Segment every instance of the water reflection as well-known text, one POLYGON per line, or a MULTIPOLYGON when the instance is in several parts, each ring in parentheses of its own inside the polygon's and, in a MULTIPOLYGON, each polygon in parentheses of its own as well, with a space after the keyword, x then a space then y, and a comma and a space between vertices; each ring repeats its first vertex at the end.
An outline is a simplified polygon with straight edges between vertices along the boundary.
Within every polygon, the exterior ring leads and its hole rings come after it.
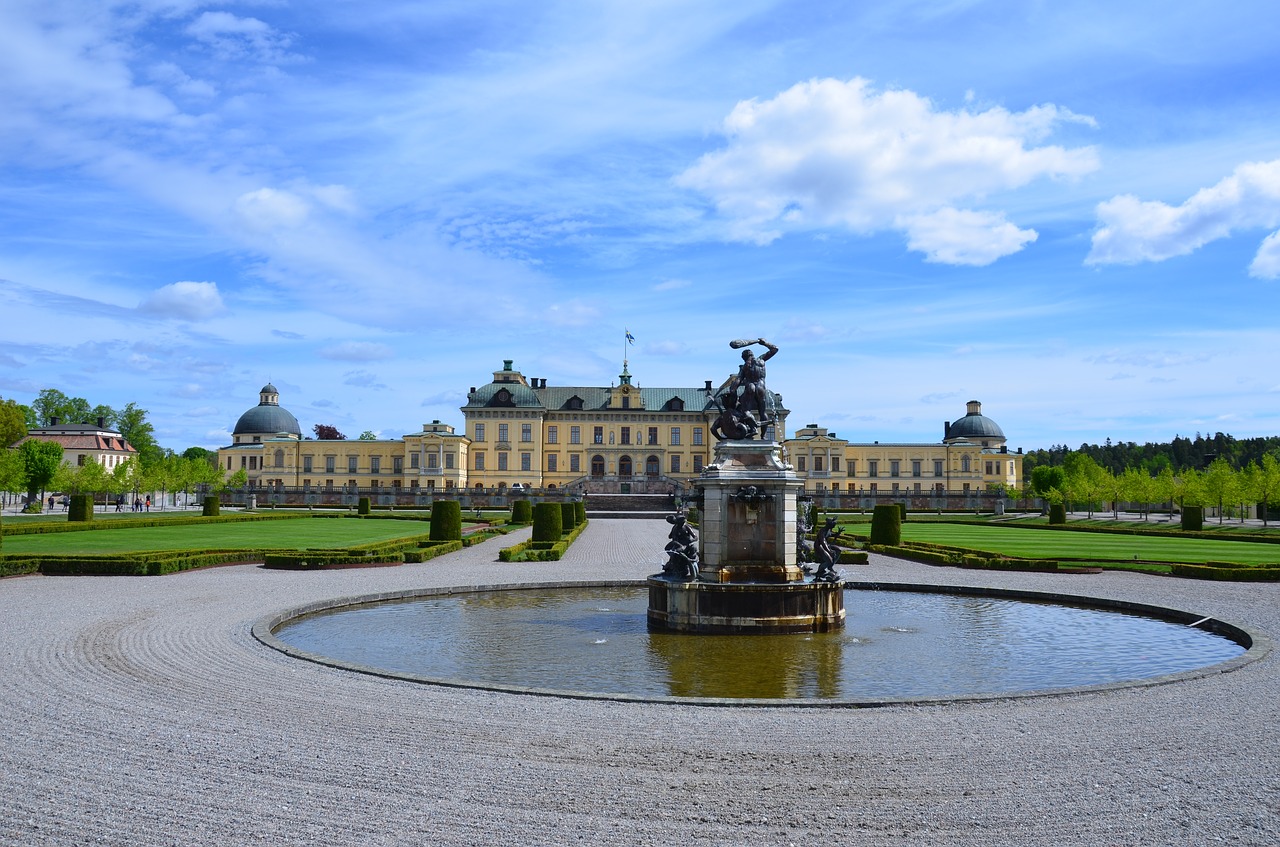
POLYGON ((299 649, 390 671, 482 684, 649 696, 791 699, 869 699, 893 697, 934 697, 1034 690, 1147 678, 1215 664, 1244 652, 1240 645, 1202 630, 1117 612, 986 597, 888 591, 846 591, 847 624, 843 631, 805 635, 702 635, 648 632, 645 587, 518 590, 449 595, 347 608, 286 623, 276 635, 299 649))

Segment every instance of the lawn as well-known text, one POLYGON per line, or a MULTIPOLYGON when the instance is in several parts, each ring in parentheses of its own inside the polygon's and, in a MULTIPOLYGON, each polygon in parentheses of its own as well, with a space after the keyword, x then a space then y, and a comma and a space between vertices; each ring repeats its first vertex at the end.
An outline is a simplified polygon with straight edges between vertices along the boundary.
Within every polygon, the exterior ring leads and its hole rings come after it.
POLYGON ((107 554, 141 551, 199 549, 298 549, 344 547, 430 533, 430 527, 427 521, 363 520, 344 518, 299 518, 290 520, 149 527, 5 537, 2 550, 6 554, 107 554))
MULTIPOLYGON (((902 539, 962 547, 1020 557, 1114 560, 1143 560, 1186 563, 1217 561, 1254 565, 1280 562, 1280 545, 1188 538, 1149 537, 1133 535, 1022 529, 976 524, 921 523, 908 521, 902 525, 902 539)), ((865 532, 865 528, 853 526, 850 531, 865 532)))

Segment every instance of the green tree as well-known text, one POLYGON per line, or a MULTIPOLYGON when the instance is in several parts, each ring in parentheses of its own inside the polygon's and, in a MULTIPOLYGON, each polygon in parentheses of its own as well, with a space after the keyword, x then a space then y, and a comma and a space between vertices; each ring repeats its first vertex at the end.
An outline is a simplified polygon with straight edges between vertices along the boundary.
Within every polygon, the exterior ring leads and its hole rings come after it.
POLYGON ((23 463, 18 450, 0 448, 0 491, 7 493, 17 493, 23 490, 25 486, 25 477, 23 463))
POLYGON ((1204 495, 1209 503, 1216 503, 1219 515, 1219 524, 1223 523, 1226 505, 1234 505, 1237 485, 1236 473, 1229 463, 1224 459, 1218 458, 1211 463, 1203 476, 1204 495))
POLYGON ((32 405, 36 414, 38 426, 50 426, 56 417, 61 424, 81 423, 91 418, 92 409, 86 399, 69 397, 58 389, 47 388, 40 391, 32 405))
POLYGON ((1269 453, 1263 455, 1260 462, 1249 465, 1248 496, 1259 504, 1264 526, 1268 525, 1269 506, 1280 497, 1280 462, 1274 454, 1269 453))
POLYGON ((61 445, 51 442, 33 440, 23 441, 18 450, 22 462, 24 479, 27 492, 29 508, 32 503, 38 504, 43 498, 43 490, 53 479, 62 461, 63 449, 61 445))
POLYGON ((27 435, 28 429, 25 412, 26 407, 13 400, 6 400, 0 399, 0 448, 8 447, 15 444, 21 439, 27 435))
POLYGON ((364 441, 374 441, 378 440, 376 434, 372 431, 366 430, 359 435, 357 440, 364 441))
POLYGON ((154 438, 154 427, 147 420, 147 412, 131 401, 116 417, 116 428, 137 451, 145 463, 159 461, 163 456, 163 452, 154 438))
POLYGON ((1118 479, 1121 493, 1120 498, 1140 505, 1143 514, 1144 520, 1148 520, 1152 504, 1158 499, 1158 482, 1144 469, 1131 467, 1126 469, 1118 479))
POLYGON ((1051 489, 1063 490, 1065 479, 1065 473, 1063 468, 1058 466, 1041 465, 1034 468, 1031 473, 1030 480, 1031 489, 1037 496, 1046 497, 1051 489))

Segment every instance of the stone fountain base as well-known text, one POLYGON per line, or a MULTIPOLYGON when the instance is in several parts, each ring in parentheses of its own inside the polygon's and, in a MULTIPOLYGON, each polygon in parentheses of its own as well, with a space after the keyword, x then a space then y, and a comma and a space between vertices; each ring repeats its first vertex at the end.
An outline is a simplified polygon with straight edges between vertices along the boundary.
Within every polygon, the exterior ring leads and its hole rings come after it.
POLYGON ((769 441, 724 441, 717 443, 715 458, 694 484, 700 491, 697 579, 681 580, 665 573, 648 578, 649 596, 648 622, 650 629, 694 633, 782 633, 823 632, 841 628, 845 621, 842 587, 838 583, 810 581, 797 562, 797 498, 804 484, 781 458, 779 444, 769 441))
POLYGON ((648 624, 651 630, 699 633, 752 634, 823 632, 840 629, 846 623, 842 585, 834 583, 794 582, 682 582, 655 575, 647 580, 649 591, 648 624))

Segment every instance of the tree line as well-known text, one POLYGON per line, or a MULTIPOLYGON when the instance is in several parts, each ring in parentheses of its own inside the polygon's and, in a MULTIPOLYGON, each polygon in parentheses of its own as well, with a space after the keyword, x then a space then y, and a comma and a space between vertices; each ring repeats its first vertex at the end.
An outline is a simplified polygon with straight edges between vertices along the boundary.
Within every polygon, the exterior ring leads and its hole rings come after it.
POLYGON ((44 389, 30 406, 0 397, 0 444, 11 446, 25 437, 31 428, 52 426, 55 419, 61 424, 82 423, 97 425, 100 417, 105 428, 120 432, 138 452, 110 470, 94 460, 81 465, 64 464, 62 445, 38 440, 26 440, 16 449, 0 450, 0 491, 11 493, 26 492, 30 508, 38 509, 46 491, 103 495, 116 501, 145 492, 160 492, 162 498, 172 491, 190 494, 196 490, 221 488, 222 476, 216 465, 216 453, 196 446, 178 454, 158 446, 146 411, 132 402, 119 410, 103 405, 92 406, 83 398, 73 398, 56 389, 44 389))
POLYGON ((1238 471, 1261 461, 1264 455, 1280 456, 1280 436, 1240 439, 1217 431, 1212 437, 1196 433, 1194 438, 1175 436, 1171 442, 1159 443, 1112 442, 1108 437, 1104 444, 1082 444, 1074 451, 1064 444, 1031 451, 1024 455, 1023 472, 1028 478, 1038 466, 1063 466, 1069 454, 1083 454, 1113 474, 1119 474, 1130 468, 1143 469, 1154 476, 1167 467, 1176 474, 1188 469, 1205 470, 1215 460, 1220 459, 1238 471))
POLYGON ((1176 471, 1167 464, 1154 473, 1143 467, 1125 467, 1118 473, 1101 465, 1086 452, 1066 453, 1061 464, 1036 466, 1025 477, 1031 493, 1053 503, 1065 503, 1069 508, 1087 510, 1089 514, 1104 509, 1117 513, 1123 503, 1140 510, 1146 520, 1154 509, 1166 507, 1171 511, 1174 505, 1216 507, 1220 524, 1227 517, 1244 517, 1247 506, 1256 504, 1265 524, 1269 518, 1268 513, 1280 497, 1280 460, 1275 453, 1265 453, 1257 460, 1237 469, 1224 458, 1215 458, 1202 470, 1192 466, 1176 471))

